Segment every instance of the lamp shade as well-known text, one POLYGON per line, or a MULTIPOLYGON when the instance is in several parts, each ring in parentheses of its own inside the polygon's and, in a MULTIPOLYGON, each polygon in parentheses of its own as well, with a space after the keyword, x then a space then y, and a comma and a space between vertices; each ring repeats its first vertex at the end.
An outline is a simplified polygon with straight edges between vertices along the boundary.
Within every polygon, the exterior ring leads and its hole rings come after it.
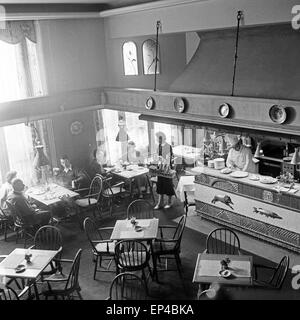
POLYGON ((299 155, 299 148, 295 148, 295 151, 293 155, 291 160, 291 164, 295 164, 294 165, 298 164, 299 160, 300 162, 299 155))
POLYGON ((41 168, 41 167, 49 165, 49 161, 45 154, 43 149, 43 145, 37 145, 36 147, 36 151, 37 151, 35 156, 33 164, 34 164, 34 168, 37 169, 41 168))

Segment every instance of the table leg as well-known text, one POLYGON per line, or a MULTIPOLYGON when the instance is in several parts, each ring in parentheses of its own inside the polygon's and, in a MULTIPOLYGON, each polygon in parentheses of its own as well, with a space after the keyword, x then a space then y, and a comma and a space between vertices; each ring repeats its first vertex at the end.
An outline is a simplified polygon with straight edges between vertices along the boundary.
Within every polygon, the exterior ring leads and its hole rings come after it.
POLYGON ((40 300, 39 297, 39 295, 36 282, 35 280, 33 285, 35 294, 36 300, 40 300))
POLYGON ((155 199, 154 195, 153 188, 150 181, 149 175, 146 175, 147 179, 147 182, 149 186, 152 198, 153 199, 153 203, 155 203, 155 199))

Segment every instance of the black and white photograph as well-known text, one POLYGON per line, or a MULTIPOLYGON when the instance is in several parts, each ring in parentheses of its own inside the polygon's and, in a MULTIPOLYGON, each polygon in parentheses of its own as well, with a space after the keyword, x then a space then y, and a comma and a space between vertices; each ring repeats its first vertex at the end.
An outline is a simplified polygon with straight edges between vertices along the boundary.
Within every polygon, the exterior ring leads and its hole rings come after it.
POLYGON ((109 319, 193 316, 198 319, 205 301, 252 300, 300 300, 300 1, 293 0, 0 0, 0 308, 3 300, 70 300, 99 301, 99 315, 109 319))

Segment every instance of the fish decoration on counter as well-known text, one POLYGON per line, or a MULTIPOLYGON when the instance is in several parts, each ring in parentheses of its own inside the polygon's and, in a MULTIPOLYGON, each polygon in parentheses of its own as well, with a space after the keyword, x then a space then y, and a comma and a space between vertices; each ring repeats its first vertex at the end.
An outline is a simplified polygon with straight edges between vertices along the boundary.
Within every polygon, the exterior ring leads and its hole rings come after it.
POLYGON ((274 212, 272 211, 260 208, 253 207, 254 210, 253 211, 254 213, 258 213, 265 216, 269 218, 269 217, 275 219, 283 219, 283 218, 274 212))
POLYGON ((223 203, 229 207, 233 210, 235 209, 231 206, 231 204, 234 205, 234 204, 231 199, 228 195, 215 195, 211 202, 212 203, 214 204, 219 201, 223 203))

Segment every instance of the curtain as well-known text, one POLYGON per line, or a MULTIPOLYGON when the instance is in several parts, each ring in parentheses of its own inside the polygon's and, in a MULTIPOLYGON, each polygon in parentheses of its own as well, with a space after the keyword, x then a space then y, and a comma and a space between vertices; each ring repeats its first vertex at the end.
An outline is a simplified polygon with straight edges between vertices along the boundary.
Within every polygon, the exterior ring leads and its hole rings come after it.
POLYGON ((0 28, 0 40, 12 44, 16 44, 25 41, 25 37, 31 41, 36 43, 36 34, 35 30, 34 23, 33 21, 9 21, 5 23, 7 28, 3 29, 0 28))

